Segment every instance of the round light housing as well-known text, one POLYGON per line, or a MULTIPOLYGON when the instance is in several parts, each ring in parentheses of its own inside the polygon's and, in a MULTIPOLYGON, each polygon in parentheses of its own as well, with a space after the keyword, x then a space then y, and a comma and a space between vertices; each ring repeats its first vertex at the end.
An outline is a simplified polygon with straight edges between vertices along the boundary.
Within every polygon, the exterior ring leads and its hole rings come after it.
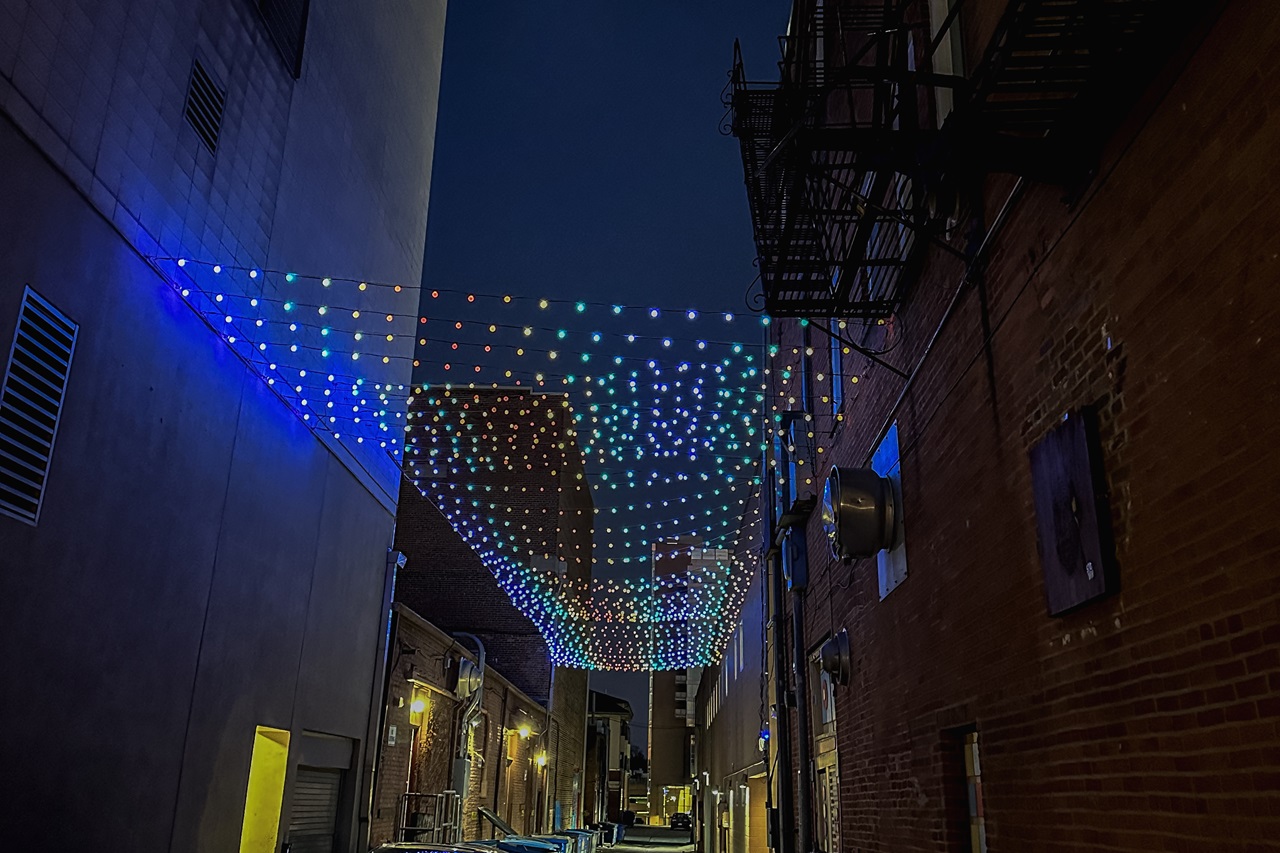
POLYGON ((893 547, 897 515, 895 494, 892 482, 869 468, 845 468, 834 466, 827 479, 822 500, 822 523, 833 553, 838 558, 845 561, 872 556, 881 550, 893 547))

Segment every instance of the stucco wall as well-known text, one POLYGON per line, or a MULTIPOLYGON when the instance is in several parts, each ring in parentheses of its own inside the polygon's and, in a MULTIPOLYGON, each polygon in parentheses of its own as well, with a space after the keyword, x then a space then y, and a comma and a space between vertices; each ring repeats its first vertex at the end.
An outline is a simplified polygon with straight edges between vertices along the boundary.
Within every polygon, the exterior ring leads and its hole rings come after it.
MULTIPOLYGON (((21 737, 5 739, 3 797, 20 819, 6 823, 6 842, 38 841, 52 850, 91 840, 101 850, 225 850, 237 847, 255 724, 338 735, 364 747, 394 512, 351 456, 336 457, 209 330, 143 257, 169 255, 403 281, 415 291, 420 276, 444 7, 441 3, 313 1, 301 80, 288 76, 251 3, 2 1, 0 9, 0 340, 10 340, 23 285, 29 283, 81 326, 39 526, 0 518, 0 641, 6 649, 0 679, 19 701, 2 703, 0 723, 21 737), (216 156, 201 146, 182 114, 190 63, 198 56, 227 88, 227 112, 216 156)), ((359 752, 350 771, 347 824, 358 835, 359 752)), ((416 306, 416 291, 396 297, 416 306)))

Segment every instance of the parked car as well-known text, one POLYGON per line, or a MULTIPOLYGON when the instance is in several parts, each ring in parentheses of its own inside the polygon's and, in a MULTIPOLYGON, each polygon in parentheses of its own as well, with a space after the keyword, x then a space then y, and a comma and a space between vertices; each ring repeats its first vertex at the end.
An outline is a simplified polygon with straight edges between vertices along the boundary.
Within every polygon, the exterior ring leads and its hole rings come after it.
POLYGON ((672 829, 680 829, 692 831, 693 827, 693 821, 691 816, 687 813, 675 813, 670 817, 669 824, 672 829))

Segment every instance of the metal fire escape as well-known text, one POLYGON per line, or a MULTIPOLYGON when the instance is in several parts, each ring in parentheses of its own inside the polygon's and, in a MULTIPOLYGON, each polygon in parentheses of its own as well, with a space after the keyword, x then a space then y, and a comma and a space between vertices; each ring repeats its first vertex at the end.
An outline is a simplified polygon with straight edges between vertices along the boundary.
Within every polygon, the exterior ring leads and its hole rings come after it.
POLYGON ((931 27, 925 0, 795 0, 788 34, 782 38, 781 80, 764 84, 748 80, 737 45, 728 96, 729 130, 740 142, 762 283, 763 309, 772 316, 876 318, 894 313, 918 272, 925 244, 937 237, 939 219, 950 209, 945 199, 990 171, 1067 185, 1088 173, 1105 138, 1189 31, 1217 3, 1207 0, 1009 0, 972 74, 966 77, 935 72, 935 54, 969 8, 993 4, 988 0, 951 0, 949 15, 931 27), (938 100, 945 91, 955 107, 938 128, 938 100))

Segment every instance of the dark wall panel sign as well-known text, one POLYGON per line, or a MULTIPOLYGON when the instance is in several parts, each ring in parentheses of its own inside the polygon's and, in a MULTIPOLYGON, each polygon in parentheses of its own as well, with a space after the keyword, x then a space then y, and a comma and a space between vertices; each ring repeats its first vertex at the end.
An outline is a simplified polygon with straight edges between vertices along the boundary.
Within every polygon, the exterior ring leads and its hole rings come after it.
POLYGON ((1030 457, 1039 546, 1049 615, 1056 616, 1116 590, 1119 584, 1115 572, 1100 446, 1092 412, 1085 410, 1072 413, 1030 450, 1030 457))

